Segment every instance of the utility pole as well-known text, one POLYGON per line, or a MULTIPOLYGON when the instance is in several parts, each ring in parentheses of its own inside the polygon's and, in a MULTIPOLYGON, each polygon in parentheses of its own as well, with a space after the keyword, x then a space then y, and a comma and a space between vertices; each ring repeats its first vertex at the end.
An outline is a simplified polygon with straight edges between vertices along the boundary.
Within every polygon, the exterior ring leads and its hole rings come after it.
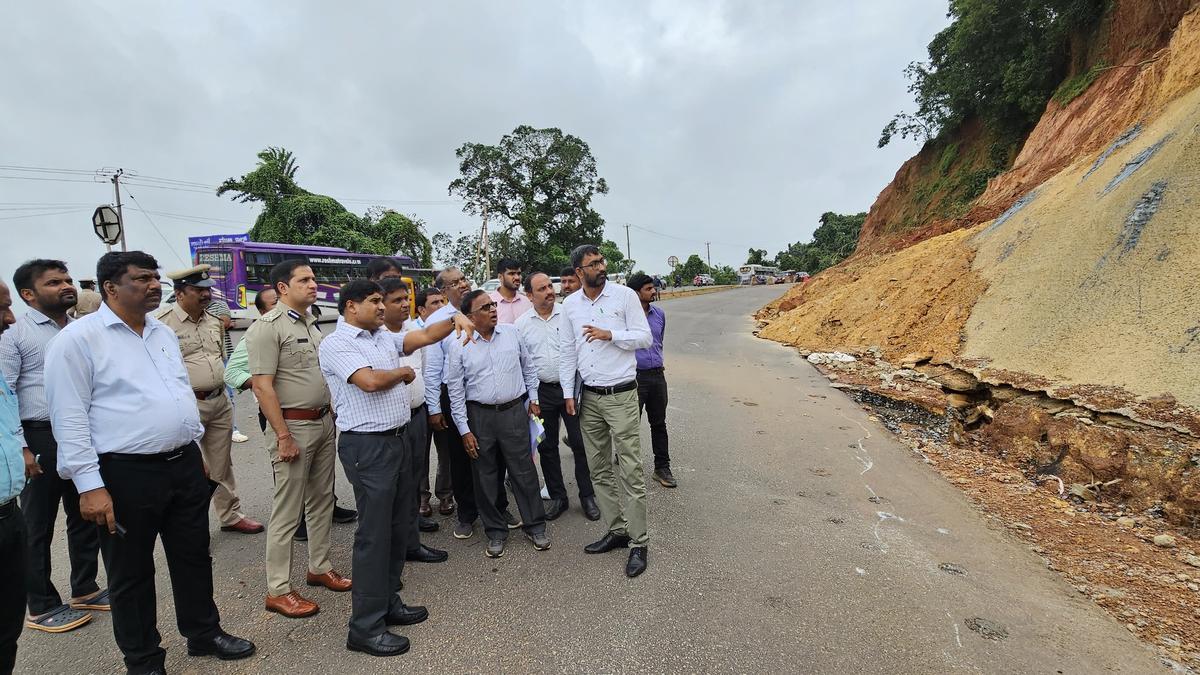
POLYGON ((482 257, 485 265, 485 275, 487 269, 490 269, 490 254, 488 251, 488 216, 487 205, 483 204, 483 218, 479 244, 473 264, 473 274, 478 274, 479 269, 478 265, 482 257))
MULTIPOLYGON (((118 168, 113 173, 110 179, 114 186, 115 197, 116 201, 115 205, 120 227, 120 244, 122 252, 127 251, 125 229, 120 191, 119 180, 121 176, 125 173, 122 168, 118 168)), ((109 247, 110 252, 112 247, 109 247)))
MULTIPOLYGON (((626 230, 627 248, 626 255, 627 261, 631 264, 633 259, 632 258, 630 246, 630 224, 626 223, 624 226, 626 230)), ((630 268, 629 272, 633 272, 630 268)))
POLYGON ((706 248, 706 256, 708 265, 711 269, 711 255, 710 242, 705 242, 706 248))

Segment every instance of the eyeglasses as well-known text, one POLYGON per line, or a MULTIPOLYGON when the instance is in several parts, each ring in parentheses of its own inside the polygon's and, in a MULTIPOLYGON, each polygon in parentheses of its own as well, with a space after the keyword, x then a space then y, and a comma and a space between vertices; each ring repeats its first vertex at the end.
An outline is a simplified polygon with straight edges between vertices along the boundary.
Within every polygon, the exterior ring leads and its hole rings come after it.
POLYGON ((473 313, 490 311, 494 309, 498 306, 496 302, 490 302, 474 309, 473 313))
POLYGON ((606 260, 602 258, 593 261, 587 264, 581 265, 581 267, 593 270, 595 270, 602 266, 606 266, 606 260))

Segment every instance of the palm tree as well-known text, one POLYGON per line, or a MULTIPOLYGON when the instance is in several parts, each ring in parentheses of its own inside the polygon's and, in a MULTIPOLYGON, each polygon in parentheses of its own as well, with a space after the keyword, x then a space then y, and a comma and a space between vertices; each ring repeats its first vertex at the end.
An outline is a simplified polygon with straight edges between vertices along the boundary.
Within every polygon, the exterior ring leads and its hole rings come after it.
POLYGON ((232 199, 242 203, 257 201, 265 202, 269 208, 285 197, 309 194, 296 184, 294 177, 298 169, 293 153, 281 147, 270 147, 257 153, 258 163, 256 168, 238 179, 228 178, 215 190, 218 197, 230 192, 235 193, 232 199))

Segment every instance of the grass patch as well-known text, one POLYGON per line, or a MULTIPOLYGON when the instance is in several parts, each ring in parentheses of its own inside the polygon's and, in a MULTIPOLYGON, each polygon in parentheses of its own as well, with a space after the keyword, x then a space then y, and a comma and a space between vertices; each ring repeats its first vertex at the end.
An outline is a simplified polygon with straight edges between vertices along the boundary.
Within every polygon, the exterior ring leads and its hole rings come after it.
POLYGON ((1078 74, 1063 81, 1056 90, 1052 97, 1055 102, 1064 107, 1088 89, 1098 77, 1101 72, 1107 68, 1107 64, 1103 60, 1098 62, 1085 72, 1078 74))

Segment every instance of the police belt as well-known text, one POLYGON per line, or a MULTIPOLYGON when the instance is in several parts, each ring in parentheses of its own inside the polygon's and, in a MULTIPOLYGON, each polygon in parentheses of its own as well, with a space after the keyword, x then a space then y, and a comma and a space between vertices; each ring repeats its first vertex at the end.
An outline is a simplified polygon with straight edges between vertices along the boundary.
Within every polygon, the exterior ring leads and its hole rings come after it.
POLYGON ((193 389, 193 392, 197 400, 202 401, 214 399, 222 393, 224 388, 223 387, 219 387, 210 391, 205 391, 193 389))

